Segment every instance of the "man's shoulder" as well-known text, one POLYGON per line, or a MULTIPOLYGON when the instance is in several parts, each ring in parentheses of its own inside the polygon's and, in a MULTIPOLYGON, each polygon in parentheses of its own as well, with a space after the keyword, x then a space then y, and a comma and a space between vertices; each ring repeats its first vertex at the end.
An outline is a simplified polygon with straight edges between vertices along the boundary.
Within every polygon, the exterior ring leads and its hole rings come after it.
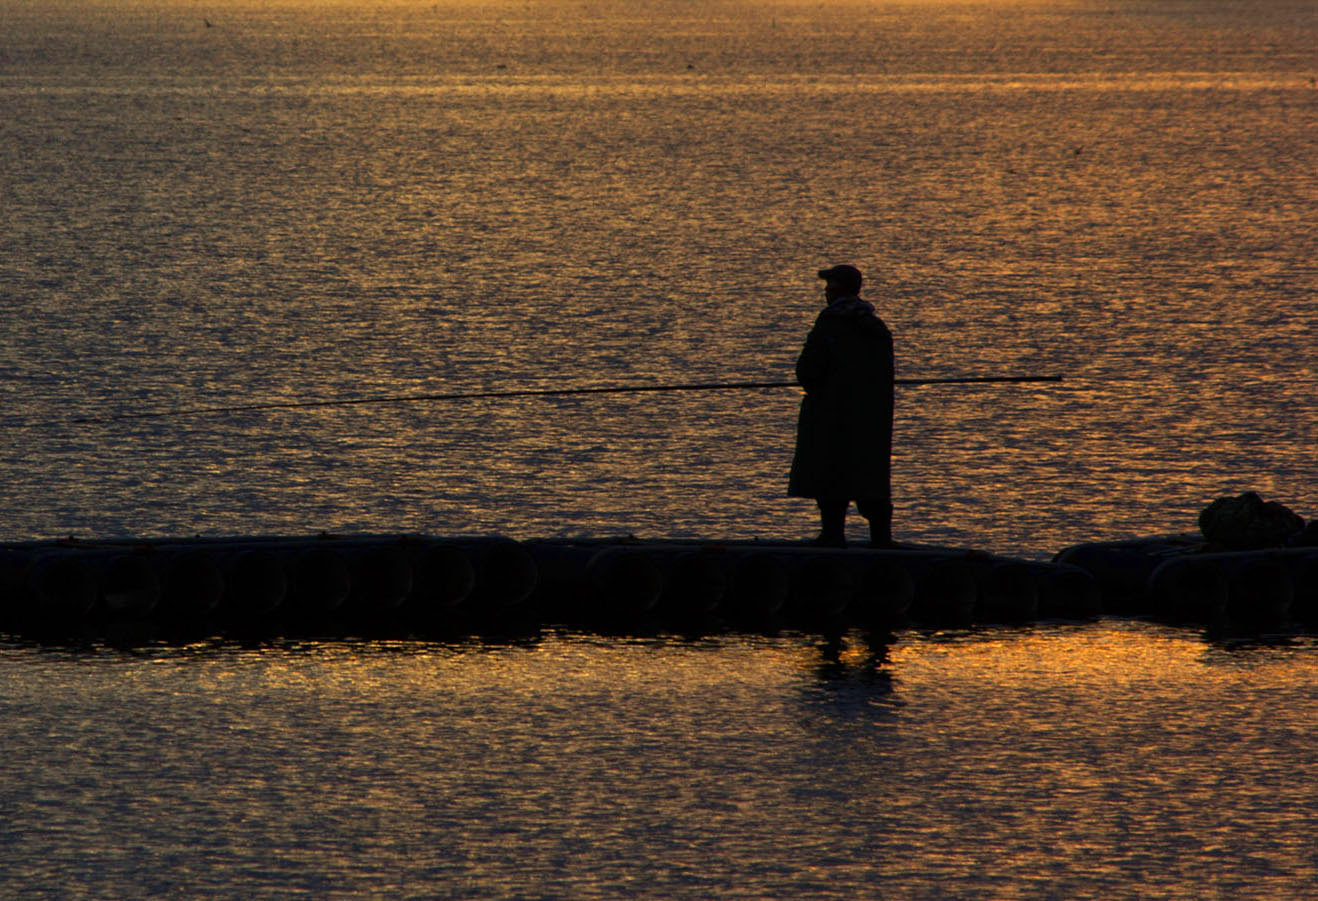
POLYGON ((839 315, 825 310, 816 317, 814 329, 849 334, 861 334, 866 336, 891 338, 891 332, 884 320, 875 313, 839 315))

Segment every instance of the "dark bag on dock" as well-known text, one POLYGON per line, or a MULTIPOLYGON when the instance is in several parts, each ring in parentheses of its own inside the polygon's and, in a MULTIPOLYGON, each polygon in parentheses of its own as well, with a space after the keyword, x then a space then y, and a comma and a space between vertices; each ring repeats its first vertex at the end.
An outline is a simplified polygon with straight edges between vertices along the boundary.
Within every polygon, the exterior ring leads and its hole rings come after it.
POLYGON ((1203 509, 1199 516, 1200 530, 1210 544, 1229 550, 1243 550, 1286 546, 1292 538, 1305 529, 1305 520, 1282 504, 1274 501, 1266 502, 1255 492, 1248 492, 1236 497, 1224 497, 1216 499, 1203 509))

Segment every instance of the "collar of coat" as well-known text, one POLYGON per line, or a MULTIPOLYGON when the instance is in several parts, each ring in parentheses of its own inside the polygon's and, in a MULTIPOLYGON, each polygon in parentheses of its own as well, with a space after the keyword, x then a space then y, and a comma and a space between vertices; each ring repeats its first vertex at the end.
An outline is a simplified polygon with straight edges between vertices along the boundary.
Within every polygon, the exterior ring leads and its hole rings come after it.
POLYGON ((836 299, 829 304, 822 313, 829 315, 850 316, 858 315, 863 316, 875 315, 875 309, 873 305, 855 296, 845 296, 836 299))

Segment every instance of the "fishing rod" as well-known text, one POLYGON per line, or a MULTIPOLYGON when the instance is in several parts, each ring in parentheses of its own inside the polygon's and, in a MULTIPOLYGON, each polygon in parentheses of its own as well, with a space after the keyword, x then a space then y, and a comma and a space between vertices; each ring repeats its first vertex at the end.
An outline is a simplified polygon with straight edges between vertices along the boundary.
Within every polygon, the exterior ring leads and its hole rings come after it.
MULTIPOLYGON (((798 382, 724 382, 646 385, 599 386, 587 387, 417 394, 324 400, 299 400, 224 406, 131 412, 101 416, 78 417, 67 421, 76 424, 101 424, 132 419, 173 418, 283 409, 298 409, 339 406, 396 404, 441 401, 608 394, 798 388, 798 382)), ((979 376, 896 379, 895 385, 914 386, 957 384, 1018 383, 1055 383, 1064 380, 1061 375, 1028 375, 1024 376, 979 376)))

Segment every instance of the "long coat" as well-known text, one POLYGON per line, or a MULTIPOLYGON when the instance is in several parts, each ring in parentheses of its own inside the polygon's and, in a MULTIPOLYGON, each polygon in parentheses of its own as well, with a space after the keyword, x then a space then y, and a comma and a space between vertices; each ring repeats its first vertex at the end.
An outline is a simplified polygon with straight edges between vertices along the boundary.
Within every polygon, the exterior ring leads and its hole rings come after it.
POLYGON ((788 495, 801 497, 890 500, 890 468, 894 398, 894 358, 892 334, 868 303, 852 298, 840 298, 819 314, 796 364, 797 379, 805 391, 800 410, 795 453, 790 473, 788 495))

